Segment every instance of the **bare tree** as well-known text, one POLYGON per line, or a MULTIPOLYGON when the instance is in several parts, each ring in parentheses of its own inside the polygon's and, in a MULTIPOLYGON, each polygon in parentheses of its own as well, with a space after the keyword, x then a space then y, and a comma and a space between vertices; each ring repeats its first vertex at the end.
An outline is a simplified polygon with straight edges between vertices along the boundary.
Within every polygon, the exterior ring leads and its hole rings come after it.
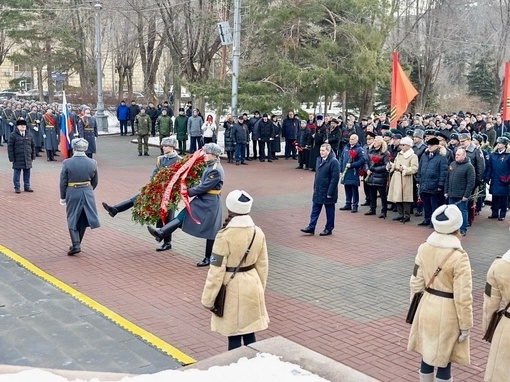
POLYGON ((166 36, 166 42, 170 49, 174 71, 174 94, 179 94, 180 74, 190 83, 203 82, 209 78, 211 65, 214 57, 221 45, 216 25, 218 21, 222 6, 210 1, 199 0, 182 2, 177 0, 155 0, 161 12, 164 26, 163 30, 166 36))

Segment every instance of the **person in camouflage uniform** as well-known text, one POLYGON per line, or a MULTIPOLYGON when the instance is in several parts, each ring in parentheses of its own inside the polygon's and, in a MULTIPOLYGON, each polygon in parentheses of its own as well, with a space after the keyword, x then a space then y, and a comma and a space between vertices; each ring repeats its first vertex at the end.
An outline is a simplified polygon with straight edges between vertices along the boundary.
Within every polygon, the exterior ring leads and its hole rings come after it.
POLYGON ((148 145, 149 135, 151 128, 151 119, 148 114, 145 113, 145 108, 141 108, 140 113, 136 116, 135 120, 136 132, 138 136, 138 155, 142 157, 142 140, 143 142, 144 156, 149 156, 149 149, 148 145))

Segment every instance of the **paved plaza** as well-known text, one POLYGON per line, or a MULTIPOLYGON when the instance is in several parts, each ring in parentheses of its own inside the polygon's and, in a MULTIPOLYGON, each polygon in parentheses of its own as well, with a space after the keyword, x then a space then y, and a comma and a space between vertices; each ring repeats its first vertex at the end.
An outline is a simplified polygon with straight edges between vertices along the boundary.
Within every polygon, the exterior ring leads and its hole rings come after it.
MULTIPOLYGON (((80 255, 70 258, 66 254, 70 242, 65 217, 65 208, 59 205, 58 179, 61 163, 39 158, 34 162, 31 185, 35 192, 15 194, 12 185, 12 173, 5 146, 0 148, 0 323, 1 363, 135 373, 152 372, 207 358, 226 350, 226 338, 210 331, 210 313, 201 306, 200 299, 207 270, 194 266, 203 256, 205 242, 178 231, 174 234, 172 251, 156 252, 157 244, 144 227, 133 222, 129 211, 112 218, 101 208, 101 202, 115 203, 131 196, 149 180, 159 149, 151 146, 150 157, 138 157, 136 145, 130 143, 130 137, 112 136, 98 137, 99 184, 95 193, 102 228, 86 231, 80 255), (16 265, 10 251, 69 287, 63 291, 16 265), (117 325, 66 293, 72 289, 123 320, 117 325), (48 320, 48 328, 30 317, 30 304, 59 317, 48 320), (46 364, 45 360, 62 353, 64 365, 46 364), (63 333, 81 330, 81 336, 49 335, 57 332, 60 324, 63 333), (37 353, 29 346, 15 346, 21 342, 36 345, 43 341, 37 353), (7 316, 16 320, 4 325, 7 316)), ((245 189, 255 198, 252 217, 266 234, 270 258, 270 270, 266 298, 271 321, 268 330, 257 334, 259 340, 280 335, 383 381, 416 381, 420 355, 405 351, 410 326, 404 322, 409 302, 409 281, 417 248, 433 230, 415 225, 422 220, 416 216, 407 224, 393 222, 391 212, 386 220, 362 215, 369 207, 361 207, 357 214, 337 210, 336 227, 331 237, 305 236, 298 231, 308 223, 314 172, 295 169, 297 161, 281 159, 272 163, 255 161, 246 166, 236 166, 222 161, 225 171, 224 197, 233 189, 245 189)), ((462 240, 472 263, 475 325, 471 334, 471 366, 453 365, 454 380, 482 382, 489 346, 481 340, 481 313, 486 273, 494 258, 508 250, 508 222, 489 221, 487 206, 462 240)), ((343 190, 341 186, 338 208, 343 205, 343 190)), ((317 228, 321 230, 326 218, 322 215, 317 228)))

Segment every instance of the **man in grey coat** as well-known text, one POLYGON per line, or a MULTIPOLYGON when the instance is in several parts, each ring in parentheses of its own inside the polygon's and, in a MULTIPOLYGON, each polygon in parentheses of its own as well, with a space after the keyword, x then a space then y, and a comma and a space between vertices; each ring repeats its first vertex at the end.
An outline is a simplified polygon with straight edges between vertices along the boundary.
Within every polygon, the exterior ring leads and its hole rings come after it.
POLYGON ((188 118, 187 125, 187 132, 190 137, 190 153, 194 152, 198 149, 202 148, 202 126, 204 122, 202 117, 199 114, 198 109, 194 109, 192 116, 188 118))
POLYGON ((72 244, 67 254, 70 256, 81 252, 81 244, 85 231, 86 227, 97 228, 100 226, 95 202, 94 191, 98 183, 98 178, 97 165, 96 161, 87 157, 85 153, 88 148, 88 142, 82 138, 76 138, 72 140, 73 157, 64 160, 62 164, 62 169, 60 175, 60 204, 66 206, 67 222, 72 244))
POLYGON ((195 197, 190 204, 190 208, 192 216, 190 216, 186 209, 181 210, 177 217, 159 229, 148 226, 149 232, 160 242, 173 233, 177 228, 181 228, 185 232, 193 236, 206 239, 205 258, 196 265, 200 267, 209 265, 215 237, 222 224, 222 216, 220 195, 223 184, 224 175, 224 171, 220 163, 221 148, 216 143, 207 143, 203 148, 205 154, 206 168, 202 174, 200 183, 196 186, 186 190, 190 197, 195 197))

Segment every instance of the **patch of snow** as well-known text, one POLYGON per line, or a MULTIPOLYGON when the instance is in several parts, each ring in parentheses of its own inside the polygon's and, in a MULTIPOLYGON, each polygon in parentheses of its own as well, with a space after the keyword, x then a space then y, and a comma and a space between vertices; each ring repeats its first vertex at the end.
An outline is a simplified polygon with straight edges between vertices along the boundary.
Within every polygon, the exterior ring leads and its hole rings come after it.
MULTIPOLYGON (((239 359, 236 363, 226 366, 214 366, 205 371, 192 369, 186 370, 169 370, 156 373, 122 378, 121 382, 199 382, 203 381, 212 382, 225 382, 225 380, 241 380, 245 382, 324 382, 328 381, 303 369, 298 365, 282 361, 277 356, 260 352, 253 358, 249 359, 245 357, 239 359)), ((40 369, 32 369, 13 374, 0 375, 0 382, 70 382, 68 379, 40 369)), ((89 382, 101 382, 98 378, 92 378, 89 382)), ((77 378, 71 382, 87 382, 77 378)))

